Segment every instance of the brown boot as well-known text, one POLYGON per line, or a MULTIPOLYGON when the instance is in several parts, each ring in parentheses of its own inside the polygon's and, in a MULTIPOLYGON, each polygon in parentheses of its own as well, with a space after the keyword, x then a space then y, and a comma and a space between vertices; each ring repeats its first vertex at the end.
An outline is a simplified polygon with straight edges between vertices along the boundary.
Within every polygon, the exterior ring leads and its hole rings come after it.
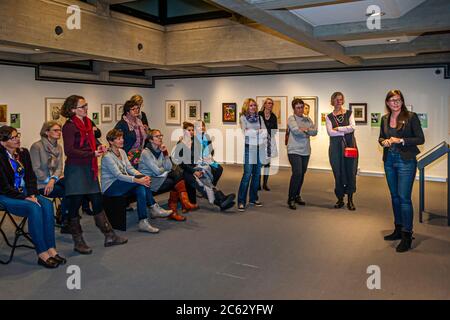
POLYGON ((175 214, 177 214, 178 204, 178 193, 175 191, 170 191, 170 195, 168 201, 168 206, 171 211, 175 214))
POLYGON ((197 204, 192 204, 189 199, 186 188, 184 180, 180 180, 175 186, 175 190, 178 192, 179 198, 181 202, 184 209, 189 211, 190 210, 195 210, 199 208, 197 204))
POLYGON ((80 223, 80 219, 81 218, 77 217, 75 218, 71 218, 69 221, 69 229, 73 239, 74 243, 74 251, 78 252, 81 254, 91 254, 92 250, 85 242, 82 235, 82 229, 80 223))
POLYGON ((185 221, 186 219, 186 217, 181 215, 177 213, 173 213, 167 218, 169 219, 177 221, 185 221))
POLYGON ((94 215, 95 223, 96 225, 104 235, 105 237, 104 246, 107 247, 111 246, 124 244, 127 243, 128 239, 119 236, 115 234, 104 211, 103 211, 98 214, 94 215))

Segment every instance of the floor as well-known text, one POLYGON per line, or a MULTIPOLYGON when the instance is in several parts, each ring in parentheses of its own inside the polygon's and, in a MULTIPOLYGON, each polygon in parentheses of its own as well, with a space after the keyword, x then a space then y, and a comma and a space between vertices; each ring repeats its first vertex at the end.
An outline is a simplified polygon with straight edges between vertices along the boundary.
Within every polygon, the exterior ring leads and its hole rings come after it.
MULTIPOLYGON (((260 193, 263 208, 250 208, 243 213, 232 211, 224 214, 212 208, 203 200, 199 201, 203 209, 189 214, 186 222, 173 222, 163 219, 151 220, 162 231, 156 235, 137 233, 136 214, 131 212, 128 217, 129 230, 125 233, 130 242, 123 246, 108 248, 102 246, 102 236, 94 226, 92 218, 84 216, 82 222, 86 239, 95 252, 89 256, 82 256, 73 252, 70 236, 57 234, 58 249, 69 259, 68 265, 54 270, 47 270, 37 266, 34 251, 27 249, 19 249, 12 263, 6 266, 0 265, 0 299, 250 299, 450 299, 450 227, 446 227, 446 183, 427 182, 427 210, 433 214, 427 215, 423 224, 418 223, 418 183, 415 184, 414 203, 416 209, 414 250, 401 254, 395 252, 395 243, 385 242, 382 237, 392 229, 393 224, 388 192, 384 177, 358 177, 358 191, 355 197, 356 211, 351 212, 345 209, 334 210, 333 179, 329 172, 308 172, 305 182, 303 196, 308 205, 293 211, 287 207, 286 200, 290 171, 282 168, 278 174, 270 178, 271 191, 260 193), (81 290, 69 290, 67 286, 69 265, 79 266, 81 273, 81 290), (380 268, 380 289, 368 290, 368 267, 374 265, 380 268)), ((227 166, 219 184, 225 192, 236 192, 242 171, 241 167, 227 166)), ((4 258, 5 246, 0 243, 0 253, 4 258)))

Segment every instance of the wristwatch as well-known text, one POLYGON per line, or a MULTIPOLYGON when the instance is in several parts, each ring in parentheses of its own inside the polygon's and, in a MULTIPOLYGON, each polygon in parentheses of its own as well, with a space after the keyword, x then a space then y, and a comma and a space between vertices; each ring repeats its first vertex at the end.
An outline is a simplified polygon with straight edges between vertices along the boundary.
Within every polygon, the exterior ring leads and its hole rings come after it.
POLYGON ((401 138, 400 141, 403 146, 405 145, 405 142, 403 138, 401 138))

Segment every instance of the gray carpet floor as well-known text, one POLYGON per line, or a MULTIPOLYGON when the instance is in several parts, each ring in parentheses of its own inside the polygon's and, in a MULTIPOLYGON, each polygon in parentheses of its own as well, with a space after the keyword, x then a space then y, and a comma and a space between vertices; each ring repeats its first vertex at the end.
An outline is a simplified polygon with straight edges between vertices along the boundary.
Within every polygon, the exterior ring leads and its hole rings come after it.
MULTIPOLYGON (((395 243, 385 242, 382 237, 392 229, 393 222, 388 191, 384 178, 374 177, 358 177, 358 191, 355 197, 356 212, 332 209, 334 201, 332 174, 327 172, 308 172, 304 186, 303 196, 308 205, 293 211, 287 207, 286 200, 290 174, 289 169, 281 169, 278 174, 270 178, 271 192, 260 192, 260 199, 265 205, 261 208, 249 208, 242 214, 233 209, 225 214, 211 208, 204 199, 199 200, 203 209, 189 214, 186 222, 174 222, 163 219, 152 220, 153 224, 161 229, 160 234, 154 235, 137 232, 137 215, 133 211, 128 214, 129 230, 125 233, 130 242, 123 246, 108 248, 102 246, 103 237, 95 227, 92 218, 84 216, 82 220, 86 240, 95 251, 89 257, 73 253, 70 235, 57 235, 58 250, 69 259, 68 264, 53 271, 37 266, 34 251, 19 248, 12 263, 6 266, 0 265, 0 299, 450 299, 450 227, 446 227, 446 183, 427 182, 427 211, 433 213, 425 216, 424 224, 418 224, 418 182, 414 189, 414 204, 416 209, 414 250, 401 254, 395 252, 395 243), (65 272, 69 265, 78 265, 81 271, 81 290, 68 290, 66 284, 69 275, 65 272), (367 268, 372 265, 379 266, 381 271, 381 290, 368 290, 367 285, 367 268)), ((226 166, 220 187, 226 192, 236 192, 242 172, 241 166, 226 166)), ((7 252, 3 242, 0 246, 1 258, 7 252)))

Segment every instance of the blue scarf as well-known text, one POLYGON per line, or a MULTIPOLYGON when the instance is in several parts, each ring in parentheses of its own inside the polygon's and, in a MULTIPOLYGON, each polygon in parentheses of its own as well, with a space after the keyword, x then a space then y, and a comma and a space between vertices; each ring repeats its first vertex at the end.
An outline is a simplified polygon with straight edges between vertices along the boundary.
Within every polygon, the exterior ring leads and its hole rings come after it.
POLYGON ((246 115, 246 117, 247 121, 251 123, 255 123, 257 122, 259 117, 258 113, 256 113, 252 115, 250 113, 246 115))

